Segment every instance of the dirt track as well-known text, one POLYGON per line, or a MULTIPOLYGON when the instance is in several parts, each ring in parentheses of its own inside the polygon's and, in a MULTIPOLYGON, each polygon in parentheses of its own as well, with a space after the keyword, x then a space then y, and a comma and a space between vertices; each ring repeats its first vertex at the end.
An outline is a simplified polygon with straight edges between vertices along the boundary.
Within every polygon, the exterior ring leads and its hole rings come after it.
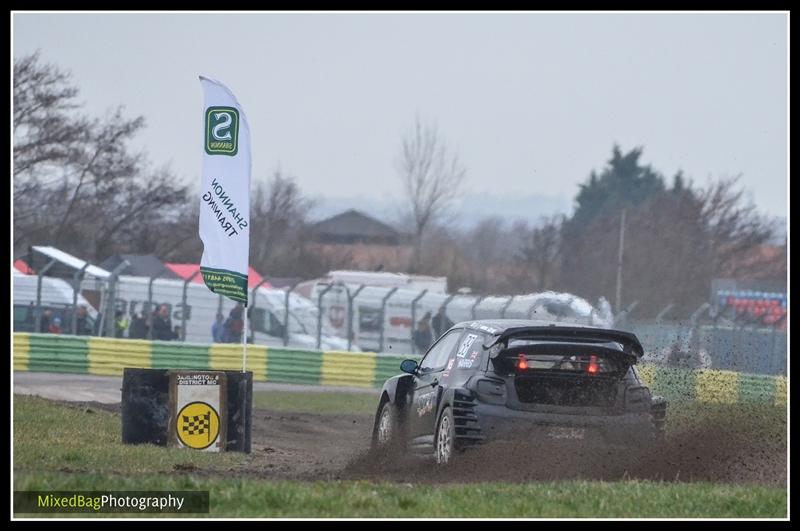
MULTIPOLYGON (((459 462, 447 468, 434 470, 432 460, 423 458, 386 459, 371 455, 368 450, 372 424, 370 416, 296 414, 258 409, 254 411, 252 452, 241 465, 229 471, 231 475, 275 479, 323 480, 328 479, 364 479, 408 483, 435 483, 493 481, 539 481, 569 479, 592 479, 615 480, 630 478, 676 481, 697 481, 786 485, 786 440, 760 437, 762 431, 757 427, 723 419, 692 426, 674 426, 664 442, 654 447, 635 452, 608 452, 561 442, 531 448, 530 444, 494 443, 459 454, 459 462)), ((119 404, 71 403, 73 407, 90 407, 119 412, 119 404)), ((175 471, 205 475, 202 470, 175 471)))

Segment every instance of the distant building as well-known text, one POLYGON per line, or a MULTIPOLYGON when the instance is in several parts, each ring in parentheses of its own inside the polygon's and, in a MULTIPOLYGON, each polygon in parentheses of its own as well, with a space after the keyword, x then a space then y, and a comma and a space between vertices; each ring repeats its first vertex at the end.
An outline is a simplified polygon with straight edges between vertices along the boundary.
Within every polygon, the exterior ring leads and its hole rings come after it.
POLYGON ((409 236, 378 220, 356 210, 351 209, 312 225, 312 237, 314 250, 325 256, 331 263, 348 268, 372 271, 379 270, 405 270, 408 266, 412 251, 409 236))
POLYGON ((344 212, 318 222, 312 226, 315 241, 320 243, 333 244, 356 244, 401 245, 404 235, 390 226, 354 209, 350 209, 344 212))

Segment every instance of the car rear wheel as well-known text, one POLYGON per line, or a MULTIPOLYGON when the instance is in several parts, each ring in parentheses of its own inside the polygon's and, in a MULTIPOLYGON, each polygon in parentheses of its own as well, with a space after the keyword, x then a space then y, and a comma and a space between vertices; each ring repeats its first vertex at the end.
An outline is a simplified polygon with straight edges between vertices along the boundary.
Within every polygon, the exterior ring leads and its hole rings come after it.
POLYGON ((663 442, 666 430, 665 427, 666 421, 667 401, 662 397, 657 396, 652 398, 651 407, 651 416, 653 439, 657 442, 663 442))
POLYGON ((444 409, 440 417, 436 433, 435 444, 435 454, 437 465, 448 465, 452 460, 455 448, 455 439, 454 420, 450 407, 444 409))

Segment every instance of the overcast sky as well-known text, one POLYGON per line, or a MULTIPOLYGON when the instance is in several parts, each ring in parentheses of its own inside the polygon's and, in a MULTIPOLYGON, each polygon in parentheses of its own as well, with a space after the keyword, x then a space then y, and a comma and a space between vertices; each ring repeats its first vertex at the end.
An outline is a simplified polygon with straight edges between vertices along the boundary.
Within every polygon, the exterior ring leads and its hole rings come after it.
POLYGON ((199 73, 227 83, 242 104, 253 134, 253 180, 264 180, 278 165, 297 177, 303 191, 337 205, 356 202, 388 205, 401 189, 393 166, 401 138, 416 116, 436 122, 449 145, 458 151, 468 171, 467 189, 473 194, 491 193, 497 204, 513 199, 516 210, 566 210, 589 172, 603 167, 616 141, 624 150, 643 145, 645 161, 670 177, 680 168, 700 185, 712 176, 740 174, 754 202, 769 215, 787 215, 787 27, 782 14, 51 14, 18 13, 13 16, 14 57, 40 49, 44 59, 72 72, 88 111, 98 115, 122 103, 130 115, 144 115, 148 124, 139 141, 155 164, 168 163, 185 182, 199 180, 201 159, 202 98, 199 73))

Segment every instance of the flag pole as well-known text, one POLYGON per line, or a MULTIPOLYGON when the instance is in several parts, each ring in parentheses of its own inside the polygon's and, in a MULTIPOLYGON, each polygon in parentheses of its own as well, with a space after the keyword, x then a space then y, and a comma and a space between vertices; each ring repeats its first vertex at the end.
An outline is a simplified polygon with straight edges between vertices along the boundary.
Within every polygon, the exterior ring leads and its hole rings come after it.
POLYGON ((242 342, 243 350, 242 373, 246 372, 247 350, 248 319, 247 305, 244 306, 243 327, 243 331, 242 342))

